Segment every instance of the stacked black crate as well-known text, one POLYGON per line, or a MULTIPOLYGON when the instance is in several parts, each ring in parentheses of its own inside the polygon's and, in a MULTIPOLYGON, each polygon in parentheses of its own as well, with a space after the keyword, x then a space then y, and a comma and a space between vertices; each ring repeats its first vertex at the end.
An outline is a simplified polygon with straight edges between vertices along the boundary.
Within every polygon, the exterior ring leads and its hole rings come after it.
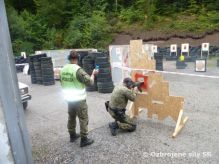
POLYGON ((162 53, 155 53, 154 57, 156 62, 156 70, 164 71, 163 70, 163 57, 162 53))
POLYGON ((31 57, 29 57, 29 69, 31 77, 31 82, 32 84, 36 84, 37 83, 35 69, 34 70, 33 58, 31 57))
POLYGON ((45 54, 37 54, 39 55, 34 55, 29 57, 29 61, 30 69, 31 80, 32 84, 41 84, 43 83, 42 78, 41 62, 41 58, 44 57, 48 56, 45 54))
POLYGON ((41 58, 34 58, 33 63, 35 72, 36 80, 37 85, 38 84, 42 84, 43 80, 42 82, 42 78, 41 63, 41 58))
POLYGON ((43 85, 47 86, 49 85, 53 85, 55 84, 54 73, 53 69, 53 65, 51 57, 42 57, 41 59, 41 63, 42 77, 42 81, 43 85))
POLYGON ((24 56, 18 56, 20 57, 15 57, 15 64, 17 64, 16 67, 16 71, 18 72, 22 72, 25 65, 20 65, 18 64, 23 64, 28 63, 27 60, 27 58, 22 57, 24 56))
MULTIPOLYGON (((86 73, 90 75, 92 74, 93 70, 95 67, 95 54, 91 53, 88 54, 88 55, 83 58, 82 62, 83 68, 86 73)), ((96 91, 97 89, 97 83, 95 78, 94 85, 90 86, 86 86, 86 91, 96 91)))
POLYGON ((88 55, 88 51, 77 51, 78 57, 78 65, 81 67, 83 67, 83 58, 87 56, 88 55))
POLYGON ((109 60, 108 56, 104 53, 96 53, 96 58, 95 63, 99 68, 99 72, 97 76, 97 82, 98 92, 101 93, 111 93, 113 91, 114 87, 112 80, 111 69, 109 60))

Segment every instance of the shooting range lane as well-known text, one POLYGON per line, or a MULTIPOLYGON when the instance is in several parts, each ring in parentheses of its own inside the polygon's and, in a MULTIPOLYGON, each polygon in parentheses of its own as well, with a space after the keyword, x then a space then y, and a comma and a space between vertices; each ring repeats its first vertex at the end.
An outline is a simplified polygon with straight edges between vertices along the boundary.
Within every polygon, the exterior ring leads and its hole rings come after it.
MULTIPOLYGON (((218 115, 219 104, 218 99, 219 93, 217 92, 219 87, 218 79, 208 78, 203 78, 192 76, 180 76, 176 74, 163 74, 164 78, 169 84, 169 95, 176 95, 183 96, 185 100, 184 107, 184 115, 189 116, 189 120, 180 135, 175 140, 170 137, 177 123, 178 129, 176 132, 181 128, 179 121, 174 123, 173 119, 166 118, 161 122, 157 119, 151 119, 146 117, 146 110, 143 110, 139 116, 137 128, 136 132, 128 134, 122 133, 115 137, 110 136, 108 124, 112 120, 105 110, 104 101, 109 100, 110 94, 101 94, 96 92, 88 93, 88 98, 87 102, 89 106, 89 122, 90 136, 96 140, 94 144, 83 150, 79 148, 80 141, 70 144, 66 128, 67 116, 66 105, 61 98, 60 91, 60 87, 58 83, 54 86, 44 88, 41 86, 31 85, 33 96, 38 98, 32 100, 29 107, 32 110, 27 110, 26 114, 32 138, 34 157, 36 163, 46 163, 50 162, 57 163, 122 163, 133 163, 137 161, 141 163, 145 163, 145 161, 152 163, 178 163, 193 162, 204 163, 209 162, 214 163, 219 160, 218 149, 219 145, 218 130, 216 126, 219 122, 218 115), (150 152, 177 153, 189 153, 193 152, 198 153, 209 152, 213 155, 210 158, 192 157, 187 156, 182 158, 174 158, 168 157, 162 158, 150 157, 148 158, 143 155, 150 152)), ((179 111, 180 119, 182 112, 179 111)))
MULTIPOLYGON (((195 77, 181 76, 170 74, 165 74, 164 79, 169 81, 170 95, 180 95, 185 98, 184 113, 189 119, 182 131, 174 140, 170 137, 175 127, 174 122, 170 117, 161 122, 157 119, 150 119, 146 117, 146 110, 141 111, 137 124, 137 128, 136 132, 127 134, 121 133, 115 137, 111 136, 108 124, 112 119, 105 110, 104 102, 109 99, 110 94, 101 94, 97 92, 89 92, 87 102, 89 106, 89 124, 90 136, 95 139, 95 143, 85 149, 81 149, 79 140, 74 143, 69 143, 69 139, 66 127, 67 117, 67 106, 61 98, 60 87, 58 81, 55 85, 47 87, 36 85, 30 85, 30 91, 33 97, 29 104, 29 106, 25 113, 28 127, 31 137, 35 163, 106 163, 133 163, 137 161, 140 163, 145 163, 145 161, 155 164, 160 162, 169 163, 182 163, 193 162, 204 163, 208 162, 215 163, 219 160, 218 149, 219 145, 218 130, 215 125, 219 125, 219 104, 218 99, 219 95, 218 90, 219 86, 218 79, 210 79, 195 77), (166 157, 168 158, 157 158, 153 157, 147 158, 142 157, 144 152, 174 152, 178 153, 205 152, 212 152, 212 158, 198 158, 194 157, 176 158, 166 157)), ((18 73, 20 82, 30 83, 30 79, 26 76, 18 73)))

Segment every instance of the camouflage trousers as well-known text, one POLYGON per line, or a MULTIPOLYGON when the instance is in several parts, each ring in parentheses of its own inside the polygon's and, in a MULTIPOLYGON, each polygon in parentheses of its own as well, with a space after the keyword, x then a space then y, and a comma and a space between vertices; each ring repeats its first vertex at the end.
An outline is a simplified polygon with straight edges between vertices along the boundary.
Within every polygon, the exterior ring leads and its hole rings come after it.
POLYGON ((87 100, 82 100, 84 101, 76 102, 68 102, 68 123, 67 125, 69 134, 77 133, 76 132, 76 117, 78 117, 80 126, 80 133, 81 137, 86 137, 88 134, 88 107, 86 101, 87 100))
POLYGON ((118 116, 115 112, 110 109, 108 111, 113 118, 114 118, 118 125, 120 129, 128 131, 134 131, 136 129, 136 125, 133 119, 131 119, 127 114, 126 116, 125 112, 123 112, 122 117, 118 118, 118 116))

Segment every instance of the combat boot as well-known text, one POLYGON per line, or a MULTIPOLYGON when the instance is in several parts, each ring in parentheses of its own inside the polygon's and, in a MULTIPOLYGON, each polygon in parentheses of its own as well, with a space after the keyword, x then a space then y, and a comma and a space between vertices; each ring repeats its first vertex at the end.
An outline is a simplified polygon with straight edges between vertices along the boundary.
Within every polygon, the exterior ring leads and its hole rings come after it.
POLYGON ((90 139, 86 137, 81 137, 81 140, 80 147, 84 147, 92 144, 93 142, 94 144, 94 140, 90 139))
POLYGON ((70 142, 74 142, 76 140, 80 137, 80 135, 76 133, 72 133, 71 135, 70 133, 70 142))
POLYGON ((118 132, 118 128, 119 128, 117 123, 115 122, 111 123, 109 123, 109 125, 112 136, 116 136, 118 132))
POLYGON ((130 132, 134 132, 136 129, 136 125, 132 125, 132 127, 126 131, 130 132))

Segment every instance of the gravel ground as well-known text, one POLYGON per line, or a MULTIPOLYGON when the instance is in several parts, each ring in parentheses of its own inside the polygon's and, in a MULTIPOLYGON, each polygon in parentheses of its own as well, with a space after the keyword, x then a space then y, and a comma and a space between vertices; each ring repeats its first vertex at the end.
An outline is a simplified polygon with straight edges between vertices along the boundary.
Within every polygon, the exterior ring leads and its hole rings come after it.
MULTIPOLYGON (((80 148, 80 140, 70 144, 66 126, 67 120, 67 105, 62 98, 60 85, 58 81, 55 86, 43 86, 30 84, 30 79, 28 75, 18 74, 19 81, 24 82, 30 85, 30 92, 32 95, 32 99, 29 103, 28 109, 25 112, 28 128, 32 143, 33 156, 35 163, 100 163, 150 163, 154 164, 161 163, 204 163, 219 163, 219 100, 219 79, 215 79, 177 75, 164 74, 164 78, 169 81, 170 91, 170 95, 183 96, 185 97, 184 115, 190 118, 179 135, 174 139, 170 138, 175 126, 175 122, 169 118, 161 122, 156 119, 149 119, 145 117, 146 111, 142 112, 140 117, 137 122, 138 126, 136 131, 132 133, 120 133, 115 137, 111 136, 108 126, 108 123, 112 120, 104 108, 104 102, 109 99, 110 94, 102 94, 95 92, 88 93, 87 102, 89 106, 89 136, 95 140, 95 143, 85 148, 80 148)), ((206 73, 200 73, 194 72, 193 64, 189 63, 189 68, 185 70, 175 70, 174 62, 165 62, 164 65, 165 70, 210 75, 219 75, 219 68, 209 68, 206 73)))

